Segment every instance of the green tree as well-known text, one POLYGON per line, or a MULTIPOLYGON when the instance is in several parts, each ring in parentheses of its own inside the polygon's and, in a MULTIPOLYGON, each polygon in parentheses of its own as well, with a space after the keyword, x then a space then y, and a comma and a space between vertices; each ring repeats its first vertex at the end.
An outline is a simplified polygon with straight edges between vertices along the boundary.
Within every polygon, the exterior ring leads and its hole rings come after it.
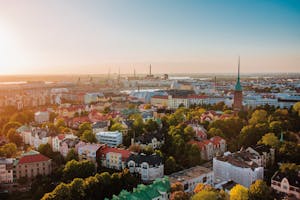
POLYGON ((190 126, 188 126, 184 128, 184 139, 185 141, 189 141, 195 137, 195 133, 194 129, 190 126))
POLYGON ((6 144, 1 147, 0 148, 0 156, 6 157, 11 158, 9 157, 13 157, 15 156, 17 152, 17 148, 16 144, 12 143, 7 143, 9 144, 6 144))
POLYGON ((85 130, 80 138, 82 140, 89 143, 93 143, 97 142, 97 140, 94 133, 90 130, 85 130))
POLYGON ((270 200, 274 199, 271 194, 271 190, 264 181, 260 180, 256 180, 255 183, 252 184, 249 189, 249 200, 270 200))
POLYGON ((77 160, 79 160, 78 155, 74 148, 71 148, 69 152, 68 151, 67 155, 65 159, 67 162, 73 160, 79 161, 77 160))
POLYGON ((113 131, 119 131, 121 132, 126 129, 124 127, 122 124, 117 122, 118 123, 114 123, 111 127, 110 130, 113 131))
POLYGON ((67 162, 63 170, 63 179, 66 181, 72 180, 75 178, 85 178, 90 176, 94 174, 95 170, 95 166, 92 162, 87 160, 81 161, 72 160, 68 162, 67 162))
POLYGON ((70 188, 69 184, 61 183, 50 193, 46 193, 41 200, 71 200, 71 195, 70 188))
POLYGON ((171 156, 166 160, 165 165, 165 172, 166 174, 170 174, 174 172, 176 169, 176 162, 174 158, 174 157, 171 156))
POLYGON ((80 178, 76 178, 69 184, 70 190, 70 196, 72 200, 78 200, 85 199, 85 195, 84 180, 80 178))
POLYGON ((87 130, 92 131, 92 127, 90 123, 86 122, 85 122, 81 124, 80 123, 79 129, 77 133, 77 136, 80 137, 81 137, 85 130, 86 131, 87 130))
POLYGON ((50 158, 52 158, 54 154, 54 153, 51 147, 47 142, 46 144, 42 144, 38 147, 38 151, 42 154, 50 158))
POLYGON ((15 143, 18 147, 22 145, 22 138, 16 131, 16 129, 12 128, 8 131, 7 136, 10 142, 15 143))
POLYGON ((184 191, 175 191, 175 192, 171 194, 170 199, 171 200, 189 200, 190 198, 187 192, 186 194, 184 191))
POLYGON ((299 117, 300 115, 300 102, 298 102, 293 105, 293 110, 297 112, 299 117))
POLYGON ((210 138, 215 136, 219 136, 224 138, 224 135, 221 129, 217 128, 213 128, 215 127, 211 128, 210 128, 208 132, 209 139, 210 138))
POLYGON ((276 137, 274 133, 269 133, 265 134, 259 142, 260 143, 274 148, 278 148, 280 143, 278 138, 276 137))
POLYGON ((239 185, 234 186, 230 191, 230 200, 247 200, 249 199, 248 190, 247 188, 243 186, 238 184, 239 185))
POLYGON ((267 113, 266 111, 261 109, 262 110, 257 110, 253 112, 255 113, 252 113, 252 115, 249 121, 249 124, 254 125, 258 124, 259 123, 266 123, 267 121, 267 113))
POLYGON ((203 190, 199 192, 194 195, 191 199, 194 200, 216 200, 220 199, 219 196, 219 194, 218 193, 214 191, 203 190))
POLYGON ((7 123, 3 126, 2 133, 2 135, 6 135, 7 136, 8 131, 12 128, 16 129, 20 127, 21 125, 22 127, 22 124, 18 122, 13 122, 11 121, 7 123))

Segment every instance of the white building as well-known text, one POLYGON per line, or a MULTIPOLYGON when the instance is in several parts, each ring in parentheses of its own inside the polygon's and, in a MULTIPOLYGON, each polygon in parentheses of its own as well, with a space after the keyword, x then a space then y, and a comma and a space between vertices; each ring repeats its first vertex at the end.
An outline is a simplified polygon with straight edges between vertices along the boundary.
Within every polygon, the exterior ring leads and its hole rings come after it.
POLYGON ((96 93, 88 93, 84 95, 84 103, 87 104, 98 102, 100 99, 104 98, 104 94, 100 92, 96 93))
POLYGON ((13 164, 14 160, 11 158, 0 158, 0 184, 7 183, 12 183, 13 181, 13 164))
POLYGON ((271 180, 271 186, 275 191, 275 192, 280 194, 284 194, 290 197, 295 197, 296 199, 300 199, 300 171, 286 173, 279 171, 277 171, 273 176, 271 180))
POLYGON ((34 116, 35 122, 40 123, 40 124, 46 122, 50 121, 49 120, 49 112, 47 111, 39 111, 35 113, 34 116))
POLYGON ((249 187, 252 183, 258 179, 262 179, 263 181, 264 168, 259 166, 257 163, 252 160, 252 154, 248 152, 240 152, 232 153, 227 152, 224 156, 220 157, 216 157, 213 159, 214 183, 219 183, 224 181, 233 180, 233 181, 246 187, 249 187))
POLYGON ((164 175, 164 165, 162 159, 159 155, 154 154, 150 155, 140 154, 133 154, 131 155, 130 155, 127 161, 127 165, 131 173, 137 173, 141 175, 141 180, 146 182, 155 180, 157 178, 162 178, 164 175))
POLYGON ((171 184, 178 182, 180 182, 184 187, 184 191, 187 192, 193 192, 193 191, 197 185, 197 184, 201 183, 206 184, 213 185, 214 178, 213 177, 213 171, 210 169, 200 166, 196 166, 185 170, 174 173, 168 176, 171 184))
POLYGON ((97 154, 101 153, 100 152, 100 148, 104 145, 98 144, 88 144, 78 147, 78 152, 79 160, 88 160, 96 164, 97 164, 96 162, 97 154))
POLYGON ((105 132, 100 132, 96 133, 96 138, 98 142, 105 144, 109 145, 107 146, 115 147, 121 144, 122 144, 123 138, 122 133, 118 131, 109 131, 105 132))

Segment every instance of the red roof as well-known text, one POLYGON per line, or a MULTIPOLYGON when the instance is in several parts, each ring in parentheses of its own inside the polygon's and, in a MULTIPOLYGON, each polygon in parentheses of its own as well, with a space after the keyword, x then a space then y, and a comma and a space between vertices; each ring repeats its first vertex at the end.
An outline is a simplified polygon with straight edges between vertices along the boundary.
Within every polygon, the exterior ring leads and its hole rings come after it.
POLYGON ((65 135, 64 134, 60 134, 57 136, 59 140, 63 140, 65 137, 65 135))
POLYGON ((33 163, 38 162, 42 162, 46 161, 51 160, 51 159, 41 154, 36 154, 34 155, 28 155, 21 157, 18 164, 33 163))
POLYGON ((194 144, 196 144, 200 150, 204 150, 205 148, 205 144, 201 142, 193 140, 189 142, 189 143, 193 145, 194 144))
POLYGON ((204 95, 188 95, 188 98, 201 99, 205 99, 209 97, 205 95, 204 95))
POLYGON ((155 95, 150 98, 164 99, 168 99, 168 96, 164 95, 155 95))
POLYGON ((108 146, 104 147, 102 150, 101 148, 101 153, 99 154, 106 155, 108 153, 112 152, 121 154, 122 158, 122 160, 125 160, 130 156, 131 152, 131 151, 125 149, 117 148, 109 147, 108 146))
POLYGON ((223 137, 217 136, 215 136, 210 139, 214 144, 215 145, 220 144, 220 141, 225 139, 221 138, 223 137))

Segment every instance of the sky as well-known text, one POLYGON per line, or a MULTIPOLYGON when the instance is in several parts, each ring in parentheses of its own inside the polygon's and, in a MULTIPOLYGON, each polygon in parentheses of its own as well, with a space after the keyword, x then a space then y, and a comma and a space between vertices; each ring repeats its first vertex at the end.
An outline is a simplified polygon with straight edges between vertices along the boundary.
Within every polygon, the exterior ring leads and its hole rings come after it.
POLYGON ((300 72, 300 0, 294 0, 225 0, 102 0, 12 0, 0 0, 0 75, 11 74, 98 74, 117 73, 120 67, 120 72, 124 74, 133 73, 134 69, 139 73, 147 73, 151 63, 153 73, 233 73, 237 71, 237 59, 241 56, 241 73, 292 72, 300 72))

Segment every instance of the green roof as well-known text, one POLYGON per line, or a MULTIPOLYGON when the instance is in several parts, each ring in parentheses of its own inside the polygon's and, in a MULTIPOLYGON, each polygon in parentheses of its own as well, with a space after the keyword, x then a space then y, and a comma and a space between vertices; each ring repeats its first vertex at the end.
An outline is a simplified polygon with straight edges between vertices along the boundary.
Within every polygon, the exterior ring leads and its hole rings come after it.
POLYGON ((138 188, 134 188, 132 193, 128 192, 129 191, 122 190, 118 196, 113 196, 112 200, 141 200, 139 199, 148 200, 152 200, 152 199, 160 196, 161 194, 159 193, 170 192, 170 183, 168 177, 163 177, 165 178, 157 179, 150 185, 146 185, 148 186, 141 184, 136 187, 138 188))
POLYGON ((235 86, 235 91, 242 91, 242 86, 241 86, 239 78, 238 78, 237 82, 235 86))

